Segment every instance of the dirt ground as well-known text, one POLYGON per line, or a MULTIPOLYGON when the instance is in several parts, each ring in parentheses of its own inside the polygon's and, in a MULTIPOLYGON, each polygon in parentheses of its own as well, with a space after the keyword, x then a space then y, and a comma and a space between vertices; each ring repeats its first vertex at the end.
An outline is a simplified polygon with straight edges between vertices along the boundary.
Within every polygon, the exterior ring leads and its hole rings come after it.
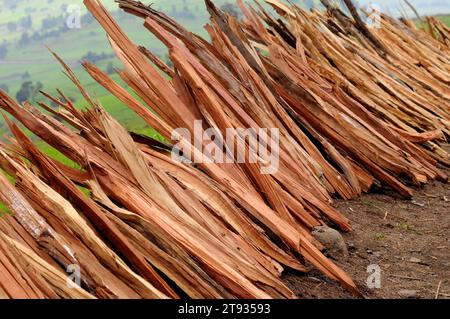
MULTIPOLYGON (((351 220, 354 231, 343 235, 349 251, 349 258, 336 258, 335 263, 344 269, 354 280, 365 298, 431 298, 450 299, 450 184, 433 182, 415 191, 413 200, 403 200, 390 193, 379 191, 351 201, 337 201, 334 206, 351 220), (380 266, 380 288, 370 289, 366 281, 373 270, 368 273, 368 268, 380 266)), ((348 292, 316 271, 303 275, 289 273, 285 274, 285 281, 300 298, 354 298, 348 292)), ((450 175, 450 169, 441 168, 450 175)))

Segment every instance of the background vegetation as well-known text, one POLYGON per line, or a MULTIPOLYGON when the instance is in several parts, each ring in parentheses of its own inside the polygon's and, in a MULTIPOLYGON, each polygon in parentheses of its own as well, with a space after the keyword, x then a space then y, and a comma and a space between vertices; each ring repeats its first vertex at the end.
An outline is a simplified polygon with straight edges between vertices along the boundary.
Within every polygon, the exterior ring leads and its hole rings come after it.
MULTIPOLYGON (((90 78, 80 65, 80 60, 87 59, 109 73, 116 81, 121 82, 118 76, 113 73, 113 67, 123 67, 115 57, 103 31, 84 7, 81 0, 0 0, 0 88, 21 102, 27 100, 34 102, 43 99, 37 91, 42 90, 55 95, 57 87, 74 101, 79 108, 86 106, 79 93, 61 71, 61 67, 44 46, 49 47, 64 59, 72 68, 86 88, 90 91, 110 113, 130 130, 156 137, 159 136, 134 115, 132 111, 125 107, 90 78), (71 29, 66 25, 71 10, 78 7, 81 14, 81 28, 71 29)), ((166 13, 194 32, 206 36, 203 26, 208 20, 203 0, 152 0, 152 7, 166 13)), ((103 0, 104 5, 112 12, 116 19, 133 41, 147 47, 164 59, 166 58, 166 52, 162 44, 142 27, 142 20, 119 11, 114 0, 103 0)), ((450 0, 410 0, 416 4, 421 13, 427 8, 440 12, 450 11, 450 0)), ((319 6, 320 0, 296 0, 304 8, 319 6)), ((234 4, 234 0, 215 0, 216 5, 230 9, 234 4)), ((52 156, 66 161, 58 152, 43 144, 42 148, 52 156)), ((391 5, 386 11, 395 11, 394 1, 378 0, 381 7, 391 5)), ((0 134, 6 132, 5 124, 0 119, 0 134)), ((438 18, 450 24, 450 16, 443 15, 438 18)), ((399 11, 405 11, 405 6, 399 7, 399 11)), ((361 5, 370 0, 360 0, 361 5)))

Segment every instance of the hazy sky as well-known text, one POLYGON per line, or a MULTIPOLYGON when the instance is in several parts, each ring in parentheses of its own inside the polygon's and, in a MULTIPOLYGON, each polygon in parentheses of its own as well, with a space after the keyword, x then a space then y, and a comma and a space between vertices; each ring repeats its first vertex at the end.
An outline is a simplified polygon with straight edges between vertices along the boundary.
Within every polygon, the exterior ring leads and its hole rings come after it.
MULTIPOLYGON (((413 4, 421 15, 428 15, 444 13, 450 13, 450 0, 409 0, 410 3, 413 4)), ((404 9, 409 14, 413 13, 412 12, 403 0, 359 0, 360 5, 365 5, 371 3, 378 5, 383 11, 390 12, 394 15, 398 15, 400 10, 398 9, 400 8, 404 9)))

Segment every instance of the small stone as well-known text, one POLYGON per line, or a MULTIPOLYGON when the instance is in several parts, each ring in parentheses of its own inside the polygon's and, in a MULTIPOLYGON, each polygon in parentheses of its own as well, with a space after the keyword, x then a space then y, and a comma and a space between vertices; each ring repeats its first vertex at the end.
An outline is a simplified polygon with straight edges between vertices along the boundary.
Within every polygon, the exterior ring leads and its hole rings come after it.
POLYGON ((417 296, 417 291, 415 290, 410 290, 404 289, 402 290, 401 290, 397 293, 403 298, 416 298, 417 296))
POLYGON ((318 241, 324 245, 326 249, 329 256, 336 259, 340 259, 341 258, 346 259, 348 256, 348 250, 346 244, 342 235, 338 231, 327 226, 319 226, 314 228, 312 234, 318 241))
POLYGON ((421 260, 419 258, 413 257, 409 259, 410 262, 415 263, 421 263, 421 260))
POLYGON ((369 249, 366 250, 367 254, 373 254, 373 251, 369 249))
POLYGON ((414 200, 412 200, 411 203, 417 206, 421 207, 425 207, 426 204, 424 203, 418 202, 414 200))

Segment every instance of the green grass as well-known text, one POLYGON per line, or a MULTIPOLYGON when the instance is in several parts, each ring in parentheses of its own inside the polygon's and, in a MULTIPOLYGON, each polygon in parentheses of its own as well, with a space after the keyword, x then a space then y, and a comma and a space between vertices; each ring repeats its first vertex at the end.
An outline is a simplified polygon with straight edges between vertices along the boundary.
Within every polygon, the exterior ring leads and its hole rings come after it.
MULTIPOLYGON (((145 123, 146 122, 124 104, 115 97, 102 91, 103 95, 99 96, 95 95, 90 96, 98 101, 103 108, 114 118, 122 124, 127 130, 147 136, 162 141, 164 140, 159 133, 145 123)), ((79 168, 79 165, 78 165, 50 146, 41 141, 38 142, 38 146, 44 153, 68 166, 75 168, 79 168)), ((87 107, 87 102, 81 100, 74 105, 81 110, 87 107)), ((129 93, 139 100, 139 97, 130 89, 128 89, 129 93)), ((117 75, 112 77, 118 77, 117 75)))
MULTIPOLYGON (((50 91, 57 87, 63 90, 67 96, 71 96, 76 99, 81 98, 80 94, 73 89, 68 81, 61 71, 61 67, 43 44, 33 44, 25 48, 15 49, 14 55, 8 54, 6 61, 0 65, 1 70, 0 77, 0 83, 8 85, 10 94, 14 97, 21 87, 22 82, 29 80, 35 82, 39 81, 44 84, 44 89, 50 91), (22 78, 25 73, 29 73, 29 78, 22 78)), ((71 66, 80 78, 82 82, 88 85, 94 82, 82 69, 78 62, 90 51, 99 53, 114 54, 102 31, 97 30, 98 26, 93 25, 84 29, 70 31, 64 34, 59 38, 52 39, 45 44, 59 55, 67 63, 71 66)), ((135 36, 133 40, 137 43, 146 45, 153 48, 156 53, 165 54, 165 50, 161 44, 133 19, 126 21, 127 29, 142 29, 141 32, 134 32, 135 36)), ((113 62, 116 67, 122 67, 121 63, 116 59, 107 59, 97 63, 99 67, 105 70, 108 63, 113 62)))
POLYGON ((384 233, 380 232, 381 233, 377 233, 376 232, 375 237, 377 240, 382 240, 386 238, 384 237, 386 237, 384 233))
MULTIPOLYGON (((41 27, 42 19, 47 16, 57 16, 61 14, 60 6, 68 0, 54 0, 49 4, 47 0, 41 1, 22 0, 15 10, 4 10, 0 0, 0 41, 6 40, 10 41, 5 61, 0 61, 0 84, 6 84, 9 89, 9 94, 14 97, 19 90, 23 82, 28 80, 42 82, 45 90, 51 90, 56 86, 64 91, 68 95, 72 94, 74 98, 79 99, 80 95, 69 86, 64 76, 60 71, 60 66, 45 47, 46 44, 78 72, 81 68, 77 62, 90 51, 97 53, 114 54, 103 30, 96 21, 90 24, 82 25, 81 29, 74 29, 61 33, 59 37, 47 38, 44 43, 37 43, 33 42, 24 47, 18 47, 16 41, 24 30, 13 32, 2 30, 1 26, 10 21, 17 21, 31 13, 26 12, 26 8, 32 8, 36 11, 33 15, 33 25, 32 30, 25 30, 30 34, 41 27), (28 78, 22 78, 27 72, 31 76, 28 78), (40 12, 48 8, 46 12, 40 12)), ((165 47, 148 31, 143 26, 143 20, 127 14, 126 17, 117 20, 127 35, 136 43, 150 48, 157 54, 164 56, 166 52, 165 47)), ((207 21, 206 11, 203 4, 203 0, 186 1, 187 7, 199 14, 199 18, 194 20, 179 21, 192 31, 206 35, 202 25, 207 21)), ((171 12, 173 5, 177 11, 181 11, 184 5, 184 0, 165 1, 161 0, 152 0, 153 7, 171 12)), ((119 10, 113 0, 104 0, 103 2, 110 11, 119 10)), ((108 62, 113 61, 117 67, 121 66, 117 59, 111 59, 100 62, 99 67, 106 67, 108 62)), ((93 82, 88 76, 80 72, 80 76, 83 83, 93 82)), ((83 15, 86 11, 81 0, 69 1, 70 4, 78 4, 83 7, 83 15)), ((219 4, 225 0, 219 0, 219 4)))
POLYGON ((6 205, 1 202, 0 203, 0 218, 4 217, 6 215, 12 215, 12 213, 6 205))
MULTIPOLYGON (((74 29, 64 33, 56 38, 50 38, 44 43, 33 43, 24 47, 18 47, 14 42, 8 46, 9 52, 4 62, 0 61, 0 84, 7 84, 9 95, 15 98, 23 82, 28 81, 41 82, 45 91, 55 96, 57 88, 63 91, 65 95, 74 99, 79 104, 83 104, 81 95, 61 71, 61 67, 45 47, 46 44, 65 61, 69 64, 87 90, 101 100, 105 107, 112 115, 129 129, 138 131, 147 130, 141 120, 137 120, 133 113, 112 97, 85 73, 78 61, 90 51, 98 53, 114 54, 104 32, 97 22, 86 25, 82 25, 82 29, 74 29), (28 78, 23 77, 26 73, 30 74, 28 78)), ((144 20, 128 15, 118 21, 126 33, 135 43, 151 48, 153 52, 163 57, 166 53, 166 49, 152 34, 142 26, 144 20)), ((173 5, 178 12, 186 5, 190 10, 196 12, 201 18, 194 20, 178 21, 192 31, 207 36, 203 26, 207 19, 206 11, 202 0, 187 1, 179 0, 168 1, 164 0, 152 0, 153 7, 171 13, 173 5)), ((9 21, 16 21, 29 14, 25 9, 31 7, 40 12, 46 8, 52 9, 47 15, 57 16, 61 14, 59 7, 67 0, 54 0, 49 4, 47 0, 41 1, 23 0, 14 11, 2 10, 2 1, 0 1, 0 25, 9 21)), ((105 70, 108 63, 112 61, 115 67, 123 68, 122 63, 115 58, 113 58, 96 63, 101 69, 105 70)), ((40 26, 43 18, 42 14, 33 15, 33 28, 40 26)), ((104 0, 103 2, 109 10, 117 10, 117 6, 113 0, 104 0)), ((76 0, 69 3, 82 4, 82 0, 76 0)), ((8 39, 5 34, 1 34, 3 39, 8 39)), ((218 5, 226 0, 218 0, 218 5)), ((117 76, 113 76, 114 80, 119 80, 117 76)), ((0 118, 0 128, 3 122, 0 118)), ((14 35, 8 33, 8 37, 14 35)))
MULTIPOLYGON (((1 218, 6 214, 12 215, 11 214, 11 212, 7 206, 0 200, 0 218, 1 218)), ((12 184, 14 184, 14 179, 5 172, 0 168, 0 174, 1 174, 5 175, 12 184)))
MULTIPOLYGON (((436 15, 435 18, 450 27, 450 15, 436 15)), ((429 30, 428 25, 426 22, 427 21, 421 22, 417 20, 417 24, 419 28, 420 27, 424 26, 427 29, 425 30, 429 30)))
POLYGON ((440 15, 442 16, 437 16, 437 19, 441 21, 446 24, 446 25, 450 27, 450 15, 440 15))
MULTIPOLYGON (((32 26, 30 32, 41 28, 43 20, 49 17, 54 17, 62 15, 68 16, 68 12, 62 10, 61 6, 64 4, 75 5, 79 5, 81 10, 81 14, 85 14, 87 11, 83 5, 83 0, 73 0, 69 1, 65 0, 42 0, 38 1, 34 0, 25 0, 15 1, 17 4, 15 9, 8 9, 5 4, 4 0, 0 2, 0 18, 1 24, 6 24, 10 22, 18 23, 21 19, 30 15, 32 18, 32 26)), ((14 40, 19 38, 24 29, 19 29, 15 32, 5 32, 1 37, 6 40, 14 40)), ((117 10, 117 6, 113 0, 104 0, 103 3, 107 9, 113 11, 117 10)))

